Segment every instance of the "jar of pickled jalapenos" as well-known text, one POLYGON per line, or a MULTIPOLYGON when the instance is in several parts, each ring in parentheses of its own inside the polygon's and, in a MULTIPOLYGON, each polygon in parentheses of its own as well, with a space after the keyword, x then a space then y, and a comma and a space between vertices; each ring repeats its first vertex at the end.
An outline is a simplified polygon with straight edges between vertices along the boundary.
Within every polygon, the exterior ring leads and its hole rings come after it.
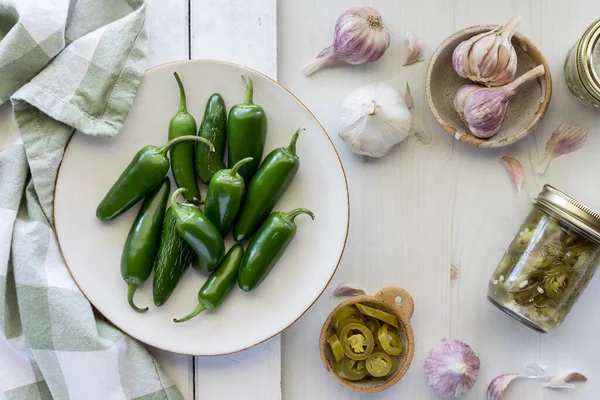
POLYGON ((567 85, 573 95, 586 105, 600 107, 600 19, 589 26, 569 52, 568 52, 565 63, 564 68, 567 85))
POLYGON ((600 215, 553 187, 546 184, 536 200, 533 209, 517 233, 489 281, 488 299, 503 311, 528 326, 540 332, 547 332, 561 324, 591 279, 600 261, 600 215))

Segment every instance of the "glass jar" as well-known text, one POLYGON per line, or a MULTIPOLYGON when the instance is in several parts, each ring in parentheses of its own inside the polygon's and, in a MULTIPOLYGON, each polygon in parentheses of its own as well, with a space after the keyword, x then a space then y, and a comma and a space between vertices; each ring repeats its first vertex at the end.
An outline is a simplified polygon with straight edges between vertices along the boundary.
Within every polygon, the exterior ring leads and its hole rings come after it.
POLYGON ((533 209, 522 225, 489 281, 488 298, 491 302, 505 312, 526 325, 538 331, 547 332, 561 324, 589 282, 597 268, 600 257, 600 216, 582 204, 547 184, 535 200, 533 209))
POLYGON ((586 105, 600 107, 600 19, 591 24, 571 49, 567 55, 564 68, 567 85, 573 95, 586 105))

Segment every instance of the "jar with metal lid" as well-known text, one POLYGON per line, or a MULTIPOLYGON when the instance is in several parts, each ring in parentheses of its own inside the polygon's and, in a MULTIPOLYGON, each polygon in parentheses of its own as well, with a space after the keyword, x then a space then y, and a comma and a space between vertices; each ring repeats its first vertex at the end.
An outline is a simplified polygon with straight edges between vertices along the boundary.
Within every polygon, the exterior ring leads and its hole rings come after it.
POLYGON ((585 104, 596 107, 600 107, 600 19, 591 24, 568 53, 565 63, 565 76, 567 84, 572 94, 585 104))
POLYGON ((505 312, 526 325, 541 332, 547 332, 561 324, 591 279, 600 261, 600 215, 553 187, 546 185, 535 200, 534 207, 522 225, 489 281, 488 298, 491 302, 505 312))

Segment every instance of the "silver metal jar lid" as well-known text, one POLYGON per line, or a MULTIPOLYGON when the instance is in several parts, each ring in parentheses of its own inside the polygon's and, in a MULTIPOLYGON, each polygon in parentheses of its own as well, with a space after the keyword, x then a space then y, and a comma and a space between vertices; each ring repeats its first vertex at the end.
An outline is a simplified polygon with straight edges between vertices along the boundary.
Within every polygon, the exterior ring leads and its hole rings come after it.
POLYGON ((564 193, 549 185, 545 185, 535 200, 537 203, 541 204, 550 209, 570 223, 600 242, 600 215, 584 205, 564 193))
POLYGON ((600 73, 599 69, 600 61, 597 60, 600 44, 600 19, 589 26, 580 39, 577 46, 577 72, 582 83, 591 96, 600 100, 600 73))

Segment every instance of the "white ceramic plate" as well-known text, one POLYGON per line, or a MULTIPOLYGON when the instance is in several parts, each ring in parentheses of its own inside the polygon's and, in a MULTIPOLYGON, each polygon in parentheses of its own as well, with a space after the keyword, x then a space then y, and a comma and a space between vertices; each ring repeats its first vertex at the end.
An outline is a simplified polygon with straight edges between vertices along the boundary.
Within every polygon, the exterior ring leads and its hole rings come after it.
POLYGON ((234 64, 212 61, 191 61, 164 65, 148 71, 140 87, 126 123, 115 139, 94 138, 77 133, 72 138, 65 152, 57 180, 55 196, 55 218, 57 235, 66 262, 81 291, 101 313, 122 330, 145 343, 168 351, 193 355, 216 355, 236 352, 253 346, 281 332, 299 318, 318 298, 334 274, 344 249, 349 224, 349 203, 347 185, 342 165, 334 147, 327 134, 309 110, 287 90, 271 79, 255 71, 234 64), (138 314, 130 309, 126 301, 126 285, 120 277, 120 257, 125 239, 138 210, 139 204, 112 222, 104 223, 95 218, 95 209, 105 194, 138 150, 149 143, 159 145, 166 142, 168 124, 178 107, 178 91, 173 74, 177 70, 186 86, 189 112, 200 122, 206 101, 213 92, 221 92, 229 109, 243 99, 244 87, 240 74, 248 74, 254 82, 254 103, 262 105, 268 114, 269 126, 265 155, 274 148, 285 146, 298 127, 305 126, 298 143, 298 152, 301 162, 300 169, 291 186, 276 206, 276 210, 287 211, 297 207, 307 207, 315 213, 315 222, 301 216, 297 218, 298 234, 267 279, 254 291, 246 293, 235 287, 220 309, 214 312, 205 312, 189 322, 175 325, 171 320, 185 315, 197 305, 197 292, 207 277, 190 268, 167 303, 161 308, 154 308, 152 298, 152 277, 136 292, 136 303, 141 306, 152 306, 147 314, 138 314))

